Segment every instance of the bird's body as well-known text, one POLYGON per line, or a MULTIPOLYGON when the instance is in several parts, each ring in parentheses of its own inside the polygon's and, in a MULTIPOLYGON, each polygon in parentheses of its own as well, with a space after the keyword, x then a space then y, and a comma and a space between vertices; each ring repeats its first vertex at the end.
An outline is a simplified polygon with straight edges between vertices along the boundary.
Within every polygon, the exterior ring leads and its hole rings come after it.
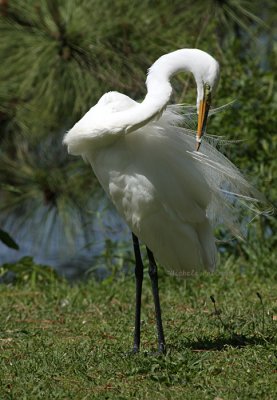
MULTIPOLYGON (((189 152, 193 152, 195 139, 173 125, 180 117, 168 109, 158 121, 154 121, 132 133, 120 135, 113 141, 89 147, 82 154, 85 159, 89 161, 99 181, 130 228, 153 252, 161 264, 171 271, 178 273, 185 271, 198 270, 205 267, 211 269, 215 266, 216 252, 212 230, 206 212, 208 206, 211 199, 211 191, 208 183, 201 174, 201 165, 189 152)), ((131 108, 133 101, 126 96, 114 92, 106 94, 95 108, 98 114, 108 119, 109 114, 118 110, 117 103, 131 108)))
POLYGON ((195 136, 188 130, 182 127, 186 119, 180 106, 167 106, 171 93, 170 77, 179 71, 188 71, 193 73, 197 87, 197 109, 198 115, 197 150, 201 142, 201 137, 205 131, 212 91, 216 85, 219 77, 218 63, 208 54, 196 49, 182 49, 163 56, 155 62, 149 71, 146 83, 148 91, 143 103, 138 103, 127 96, 116 92, 106 93, 65 136, 64 141, 72 155, 80 155, 90 163, 99 181, 121 215, 125 220, 133 233, 134 247, 136 256, 137 302, 136 323, 134 349, 139 349, 139 325, 142 264, 139 251, 137 253, 138 238, 147 246, 156 311, 159 336, 159 349, 164 350, 164 343, 159 306, 154 255, 162 265, 172 272, 185 275, 187 271, 212 270, 216 263, 216 249, 213 228, 214 224, 219 222, 224 224, 236 233, 238 210, 233 199, 255 201, 256 193, 232 163, 206 141, 202 144, 201 152, 195 150, 195 136))

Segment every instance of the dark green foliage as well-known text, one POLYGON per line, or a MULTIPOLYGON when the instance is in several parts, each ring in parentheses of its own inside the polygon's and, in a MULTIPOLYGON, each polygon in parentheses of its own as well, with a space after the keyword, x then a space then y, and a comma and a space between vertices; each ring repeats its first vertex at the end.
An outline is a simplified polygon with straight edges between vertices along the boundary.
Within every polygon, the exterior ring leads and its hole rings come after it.
MULTIPOLYGON (((276 69, 276 47, 273 40, 276 30, 276 2, 267 0, 261 5, 260 1, 214 0, 200 1, 178 0, 170 2, 164 0, 158 1, 86 1, 20 0, 12 1, 6 0, 0 4, 0 34, 5 40, 0 41, 1 64, 0 69, 0 145, 0 174, 1 216, 8 212, 23 215, 25 219, 31 219, 33 213, 43 204, 50 211, 55 210, 56 220, 62 221, 69 236, 73 237, 76 218, 83 224, 82 219, 89 211, 89 199, 97 192, 99 187, 88 166, 76 158, 69 158, 61 144, 62 134, 108 90, 118 90, 140 100, 145 94, 144 82, 147 69, 157 57, 167 52, 183 47, 198 47, 213 54, 221 64, 221 81, 213 106, 235 101, 229 109, 212 117, 208 129, 209 134, 221 135, 226 139, 243 141, 227 147, 224 151, 242 170, 265 195, 269 202, 274 204, 276 197, 276 138, 274 121, 276 116, 276 82, 273 74, 276 69)), ((256 217, 249 232, 248 248, 243 244, 224 247, 229 251, 243 253, 246 259, 249 251, 257 252, 259 247, 270 253, 276 246, 276 223, 273 218, 256 217)), ((195 104, 195 85, 191 76, 182 74, 173 79, 174 93, 172 101, 195 104)))
POLYGON ((3 281, 4 283, 8 274, 12 279, 12 280, 18 284, 28 282, 32 288, 37 287, 38 284, 43 284, 41 285, 46 286, 62 279, 58 276, 55 270, 47 266, 43 266, 38 264, 30 257, 24 257, 16 263, 7 263, 2 265, 0 269, 0 282, 3 281))

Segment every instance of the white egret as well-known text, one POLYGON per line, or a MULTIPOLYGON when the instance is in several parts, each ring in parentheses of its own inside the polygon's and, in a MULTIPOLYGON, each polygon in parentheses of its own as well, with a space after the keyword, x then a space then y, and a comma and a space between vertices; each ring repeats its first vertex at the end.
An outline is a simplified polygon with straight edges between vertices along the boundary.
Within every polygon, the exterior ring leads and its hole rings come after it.
POLYGON ((117 92, 108 92, 82 117, 63 138, 70 154, 80 155, 91 164, 94 172, 105 191, 129 226, 132 232, 136 264, 135 268, 136 284, 136 308, 134 342, 133 352, 139 351, 140 343, 140 316, 143 269, 139 240, 146 245, 149 262, 149 273, 152 285, 155 307, 158 335, 158 350, 163 353, 165 346, 158 290, 158 278, 155 258, 166 268, 173 273, 184 275, 190 271, 213 270, 216 263, 216 250, 213 226, 220 221, 236 233, 238 210, 232 199, 255 202, 259 195, 242 176, 235 166, 210 144, 205 140, 199 152, 202 136, 205 132, 208 114, 213 94, 219 78, 219 66, 216 60, 207 53, 197 49, 180 49, 159 58, 149 70, 146 82, 147 94, 144 100, 139 103, 124 95, 117 92), (193 73, 197 87, 197 102, 198 124, 196 139, 190 131, 181 127, 185 117, 180 106, 168 106, 172 90, 170 78, 181 70, 193 73))

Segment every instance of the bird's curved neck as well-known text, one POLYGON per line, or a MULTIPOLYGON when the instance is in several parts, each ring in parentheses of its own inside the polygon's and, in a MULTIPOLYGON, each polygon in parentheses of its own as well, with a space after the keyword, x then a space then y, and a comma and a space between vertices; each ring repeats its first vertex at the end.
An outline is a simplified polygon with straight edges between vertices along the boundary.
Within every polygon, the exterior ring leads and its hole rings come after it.
MULTIPOLYGON (((135 107, 116 113, 109 119, 110 131, 114 133, 123 132, 127 133, 132 132, 144 126, 152 120, 159 117, 169 102, 172 91, 172 87, 170 83, 170 78, 179 72, 184 71, 192 72, 196 81, 198 94, 197 99, 197 105, 201 96, 201 69, 203 69, 203 57, 212 57, 198 49, 181 49, 165 55, 159 58, 151 67, 148 72, 148 76, 146 82, 147 90, 147 94, 142 103, 138 103, 135 107)), ((100 130, 104 131, 102 125, 100 130)))
POLYGON ((198 87, 198 78, 195 74, 195 57, 191 57, 194 55, 196 49, 181 49, 165 55, 159 58, 151 67, 148 72, 148 76, 146 81, 147 91, 148 91, 143 103, 146 102, 154 102, 157 108, 163 109, 167 104, 170 98, 172 91, 172 87, 170 83, 171 77, 180 72, 187 71, 193 73, 198 87))

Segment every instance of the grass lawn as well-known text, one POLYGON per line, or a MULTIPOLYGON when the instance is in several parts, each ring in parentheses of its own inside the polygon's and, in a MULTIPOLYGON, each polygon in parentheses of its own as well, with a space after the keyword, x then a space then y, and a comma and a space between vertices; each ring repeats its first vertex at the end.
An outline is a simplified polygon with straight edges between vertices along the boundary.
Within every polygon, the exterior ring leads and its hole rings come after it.
POLYGON ((134 303, 134 284, 133 275, 97 282, 92 279, 88 282, 72 285, 54 278, 37 281, 31 279, 11 285, 0 284, 0 346, 1 350, 0 399, 125 399, 129 398, 144 399, 276 399, 277 387, 277 350, 276 346, 277 302, 276 264, 266 268, 256 265, 244 269, 240 262, 230 259, 213 274, 201 274, 185 280, 169 276, 160 269, 160 289, 165 333, 167 341, 167 353, 164 357, 148 354, 156 348, 156 336, 152 297, 148 275, 144 279, 142 321, 142 352, 131 357, 125 354, 132 346, 134 303), (217 313, 209 296, 215 296, 217 313))

